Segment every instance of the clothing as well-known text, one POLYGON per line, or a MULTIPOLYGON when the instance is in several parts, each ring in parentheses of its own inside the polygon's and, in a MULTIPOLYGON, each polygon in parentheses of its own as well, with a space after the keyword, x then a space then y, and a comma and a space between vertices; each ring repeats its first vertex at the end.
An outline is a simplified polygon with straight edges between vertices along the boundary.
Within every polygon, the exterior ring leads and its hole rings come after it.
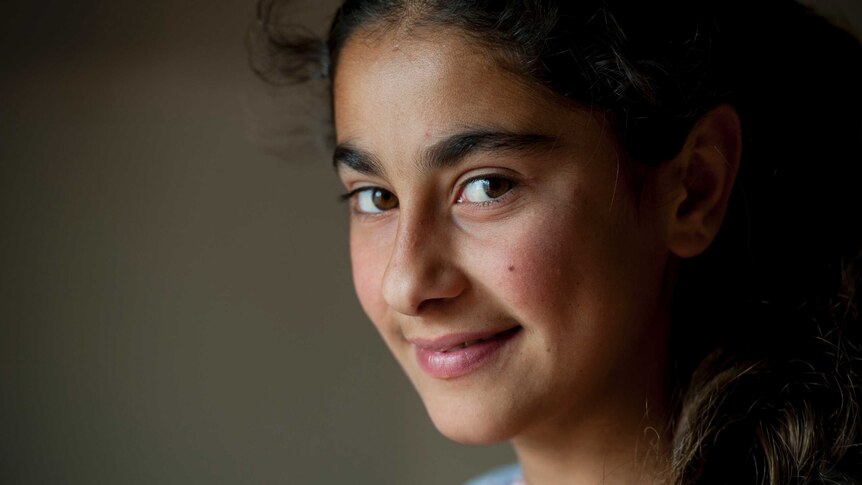
POLYGON ((526 485, 520 465, 516 464, 513 464, 495 469, 471 480, 465 483, 465 485, 526 485))

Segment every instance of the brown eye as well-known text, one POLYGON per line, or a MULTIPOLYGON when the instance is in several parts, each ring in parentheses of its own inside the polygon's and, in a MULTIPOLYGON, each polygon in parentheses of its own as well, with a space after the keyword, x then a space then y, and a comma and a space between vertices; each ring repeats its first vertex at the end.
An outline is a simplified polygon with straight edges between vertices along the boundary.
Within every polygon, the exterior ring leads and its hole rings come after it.
POLYGON ((384 189, 373 187, 357 192, 355 205, 357 212, 369 214, 381 213, 398 207, 398 200, 396 196, 390 192, 384 189))
POLYGON ((501 197, 511 190, 514 185, 513 181, 500 177, 486 177, 470 180, 464 187, 458 200, 459 204, 465 202, 476 203, 490 202, 501 197))

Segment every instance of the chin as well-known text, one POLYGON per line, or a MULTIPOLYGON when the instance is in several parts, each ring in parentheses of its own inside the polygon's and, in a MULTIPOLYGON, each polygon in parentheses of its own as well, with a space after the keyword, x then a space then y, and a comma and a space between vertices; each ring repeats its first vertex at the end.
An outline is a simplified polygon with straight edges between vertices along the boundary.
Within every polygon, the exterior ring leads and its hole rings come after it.
POLYGON ((471 425, 459 426, 451 425, 447 422, 439 423, 432 418, 436 427, 441 434, 452 441, 465 445, 491 445, 501 443, 509 440, 512 437, 505 433, 501 433, 492 426, 471 425))
POLYGON ((467 403, 441 403, 424 401, 429 415, 433 423, 439 432, 450 440, 466 445, 489 445, 504 442, 512 438, 516 433, 517 428, 504 412, 480 406, 471 406, 467 403))

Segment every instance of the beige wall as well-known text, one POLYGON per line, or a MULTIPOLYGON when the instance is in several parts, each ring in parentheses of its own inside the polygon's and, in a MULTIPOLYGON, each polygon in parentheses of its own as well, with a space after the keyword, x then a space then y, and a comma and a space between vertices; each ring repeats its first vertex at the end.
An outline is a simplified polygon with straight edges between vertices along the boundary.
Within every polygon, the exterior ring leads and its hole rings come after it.
MULTIPOLYGON (((506 447, 470 448, 450 443, 436 434, 411 388, 360 311, 350 284, 344 208, 335 202, 339 189, 324 150, 294 134, 315 104, 268 91, 249 74, 241 40, 254 12, 254 1, 80 0, 73 2, 15 0, 0 9, 0 323, 0 481, 5 484, 263 484, 451 484, 513 457, 506 447), (250 141, 293 155, 280 161, 250 141)), ((854 0, 823 2, 850 10, 854 0)), ((859 23, 858 2, 848 23, 859 23)), ((306 16, 320 26, 321 13, 306 16)))

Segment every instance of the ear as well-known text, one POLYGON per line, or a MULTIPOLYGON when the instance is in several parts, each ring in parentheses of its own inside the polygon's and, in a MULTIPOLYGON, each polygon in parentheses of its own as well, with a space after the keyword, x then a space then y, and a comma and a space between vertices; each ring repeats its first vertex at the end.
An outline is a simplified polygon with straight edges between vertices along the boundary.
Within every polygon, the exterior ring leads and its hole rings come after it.
POLYGON ((680 153, 670 162, 674 167, 669 173, 675 174, 672 183, 672 192, 675 196, 670 208, 668 230, 668 246, 670 251, 680 257, 685 258, 696 256, 705 250, 715 238, 723 222, 740 163, 742 138, 740 118, 732 106, 724 104, 716 107, 701 117, 691 130, 680 153))

